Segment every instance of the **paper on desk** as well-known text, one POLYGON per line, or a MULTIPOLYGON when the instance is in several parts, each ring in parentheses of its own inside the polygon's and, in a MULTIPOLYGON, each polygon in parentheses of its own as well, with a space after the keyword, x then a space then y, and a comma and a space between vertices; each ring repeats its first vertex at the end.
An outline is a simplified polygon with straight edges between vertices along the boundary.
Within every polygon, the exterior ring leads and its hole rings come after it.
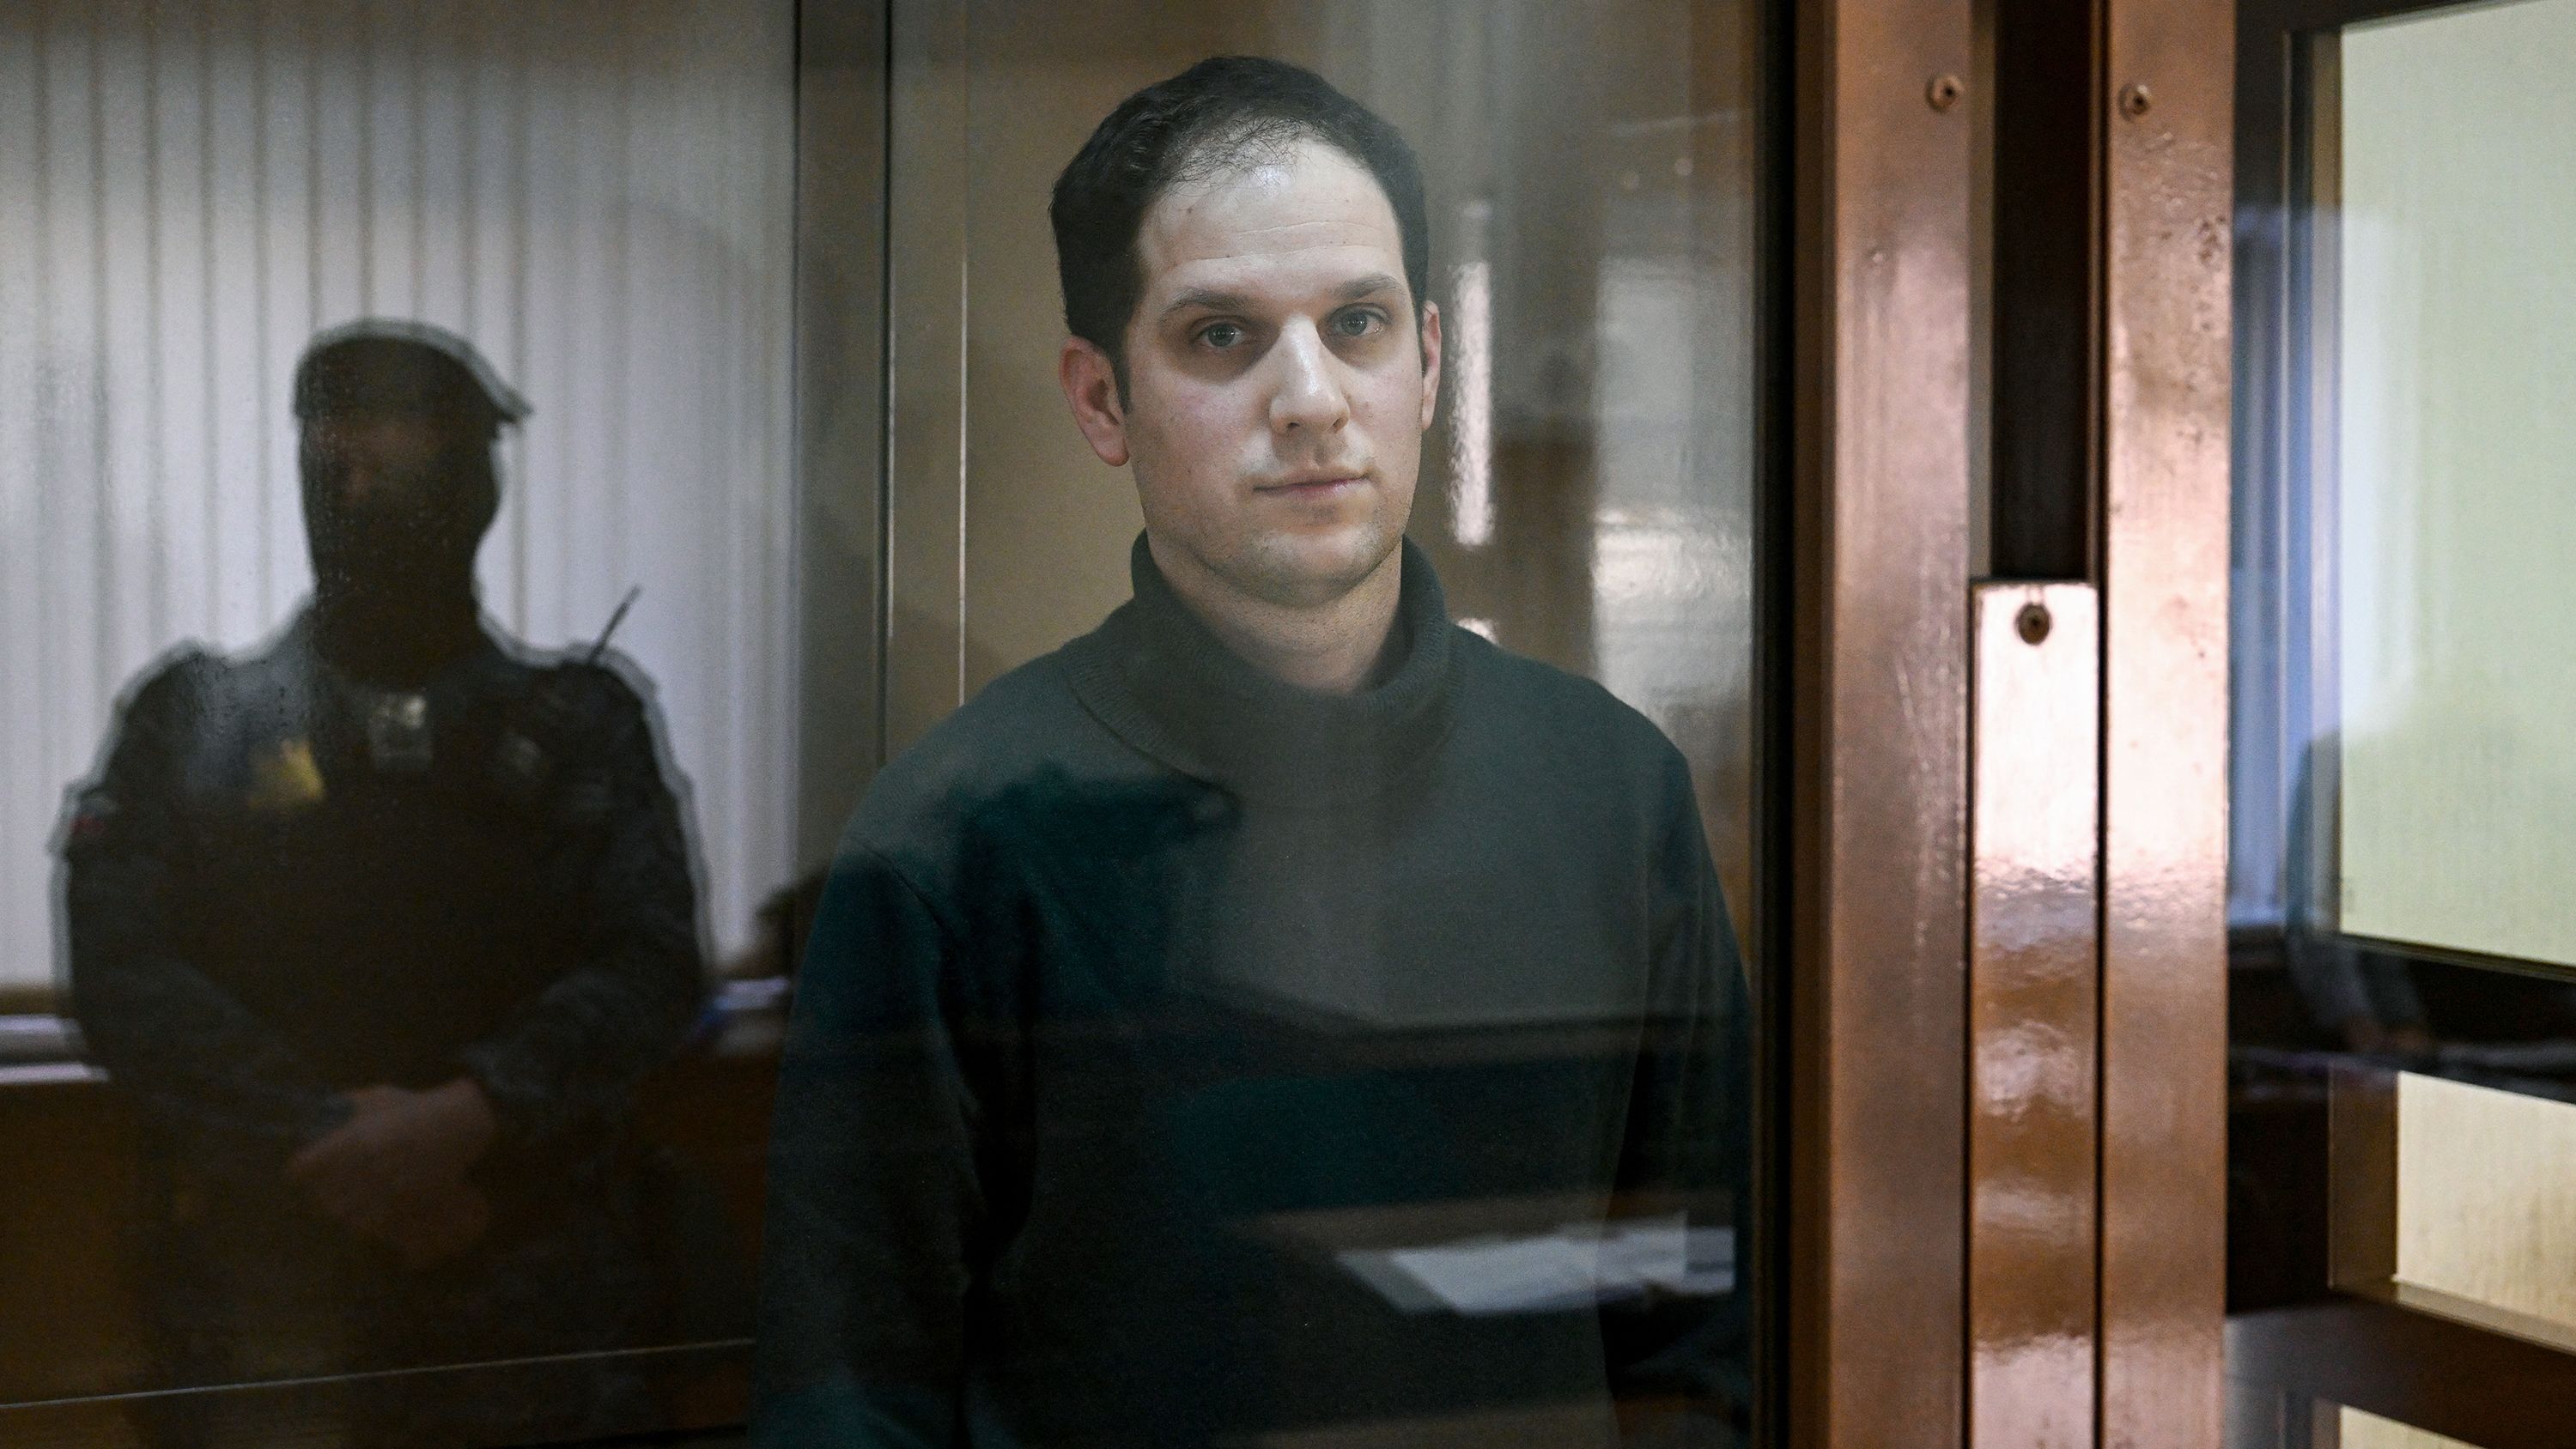
POLYGON ((1567 1310, 1641 1296, 1651 1288, 1688 1297, 1730 1292, 1734 1283, 1734 1236, 1730 1228, 1689 1228, 1681 1215, 1607 1225, 1576 1225, 1538 1236, 1474 1239, 1426 1247, 1341 1252, 1339 1262, 1399 1308, 1409 1312, 1444 1310, 1473 1316, 1567 1310))

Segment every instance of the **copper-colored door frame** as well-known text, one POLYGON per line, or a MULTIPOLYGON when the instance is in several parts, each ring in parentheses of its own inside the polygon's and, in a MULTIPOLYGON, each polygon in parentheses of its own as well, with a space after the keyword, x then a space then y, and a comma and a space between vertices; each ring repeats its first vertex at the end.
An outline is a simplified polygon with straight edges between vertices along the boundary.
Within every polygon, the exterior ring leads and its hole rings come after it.
POLYGON ((1971 245, 1974 126, 1961 94, 1972 67, 1970 0, 1811 0, 1796 15, 1793 333, 1794 564, 1788 1042, 1785 1442, 1797 1445, 1958 1445, 1963 1404, 1965 825, 1970 541, 1971 245))
MULTIPOLYGON (((1798 9, 1787 1443, 2215 1445, 2220 1436, 2222 1212, 2230 10, 2217 0, 1971 6, 1968 0, 1810 0, 1798 9), (1981 554, 2014 573, 2099 589, 2098 749, 2016 755, 2034 721, 2004 714, 1972 729, 1971 570, 1981 554), (2067 790, 2098 794, 2097 915, 2068 927, 2064 871, 2035 888, 2002 868, 2045 827, 2035 816, 1972 818, 1972 780, 2057 768, 2067 790), (2089 1121, 2057 1095, 2057 1131, 1980 1138, 2011 1106, 1988 1097, 1984 1071, 2034 1030, 2089 1037, 2051 1060, 2091 1063, 2089 1121), (2035 930, 2092 975, 2092 992, 2062 980, 2042 1006, 1992 994, 1990 949, 2035 930), (2013 1393, 1999 1372, 2037 1326, 2076 1340, 2047 1404, 1972 1417, 1971 1392, 2013 1393), (2022 1242, 1982 1231, 1969 1206, 2004 1170, 2065 1229, 2022 1242), (2021 310, 1982 349, 1981 266, 2021 310), (1979 203, 2042 182, 2016 199, 2012 233, 1979 203), (1978 537, 1976 493, 1994 459, 1990 532, 1978 537), (2033 164, 2030 136, 2056 170, 1984 172, 2033 164)), ((1977 790, 1987 812, 2045 809, 2058 792, 1977 790)))
POLYGON ((2110 0, 2098 105, 2106 107, 2100 579, 2104 600, 2101 1399, 2100 1442, 2126 1449, 2217 1445, 2223 1409, 2225 914, 2229 520, 2230 319, 2233 110, 2232 5, 2226 0, 2110 0))

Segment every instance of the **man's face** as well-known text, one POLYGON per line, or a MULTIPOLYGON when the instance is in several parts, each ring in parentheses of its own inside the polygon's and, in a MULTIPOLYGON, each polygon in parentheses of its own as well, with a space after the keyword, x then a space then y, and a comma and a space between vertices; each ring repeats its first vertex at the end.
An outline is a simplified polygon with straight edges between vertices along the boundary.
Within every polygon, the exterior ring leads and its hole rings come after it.
POLYGON ((1386 564, 1402 539, 1437 391, 1439 323, 1429 307, 1416 333, 1398 223, 1382 189, 1363 167, 1334 148, 1309 140, 1252 166, 1167 192, 1146 211, 1138 239, 1143 288, 1125 334, 1128 387, 1122 404, 1098 349, 1069 341, 1063 374, 1079 422, 1104 462, 1132 462, 1147 529, 1159 557, 1177 556, 1233 592, 1284 607, 1308 607, 1338 598, 1386 564))
POLYGON ((464 464, 476 442, 468 428, 437 413, 400 409, 344 408, 320 412, 304 423, 300 441, 303 501, 314 566, 327 588, 396 589, 446 583, 459 567, 468 568, 484 519, 464 464))
POLYGON ((338 509, 365 511, 388 508, 418 508, 441 489, 457 431, 433 414, 409 410, 341 409, 319 413, 303 424, 303 467, 311 502, 338 509))

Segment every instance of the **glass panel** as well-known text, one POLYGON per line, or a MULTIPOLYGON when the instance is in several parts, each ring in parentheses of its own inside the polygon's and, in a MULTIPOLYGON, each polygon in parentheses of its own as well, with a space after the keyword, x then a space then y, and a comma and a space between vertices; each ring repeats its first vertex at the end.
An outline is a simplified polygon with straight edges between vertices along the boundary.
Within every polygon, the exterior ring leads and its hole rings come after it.
POLYGON ((795 910, 798 703, 794 369, 797 13, 791 1, 576 0, 531 17, 506 3, 161 2, 0 6, 0 617, 0 1284, 0 1440, 16 1443, 527 1443, 741 1416, 767 1102, 795 910), (93 1398, 236 1383, 274 1391, 93 1398))
POLYGON ((1738 0, 1639 0, 1603 6, 1401 0, 1049 7, 971 0, 896 9, 889 266, 894 288, 888 724, 894 748, 826 886, 786 1059, 767 1262, 769 1410, 781 1424, 897 1425, 935 1440, 961 1411, 998 1442, 1609 1443, 1621 1421, 1682 1421, 1724 1443, 1745 1427, 1749 1020, 1738 924, 1754 895, 1753 643, 1762 35, 1738 0), (1419 217, 1377 124, 1275 62, 1180 75, 1211 52, 1307 65, 1402 134, 1420 165, 1419 217), (1131 92, 1179 76, 1140 113, 1077 155, 1131 92))
POLYGON ((0 7, 0 795, 0 1443, 561 1443, 743 1419, 756 1311, 770 1412, 854 1440, 896 1421, 981 1441, 1606 1442, 1623 1431, 1722 1444, 1750 1431, 1751 945, 1765 893, 1754 612, 1762 393, 1768 45, 1750 0, 1094 6, 562 0, 538 27, 500 0, 140 0, 0 7), (1373 130, 1218 129, 1146 211, 1134 272, 1161 334, 1090 377, 1090 438, 1070 423, 1049 187, 1119 98, 1208 54, 1246 51, 1314 65, 1412 139, 1425 184, 1417 219, 1373 130), (1389 551, 1347 578, 1329 563, 1374 499, 1389 551), (895 757, 836 854, 833 833, 884 756, 895 757))
POLYGON ((2576 920, 2563 886, 2576 870, 2576 779, 2565 744, 2576 706, 2576 636, 2570 636, 2565 539, 2576 519, 2563 461, 2576 451, 2576 410, 2565 407, 2563 380, 2576 371, 2576 279, 2559 260, 2576 221, 2576 152, 2527 142, 2576 117, 2550 76, 2576 43, 2576 3, 2527 2, 2352 28, 2340 38, 2341 95, 2368 99, 2342 108, 2333 327, 2338 342, 2334 415, 2337 710, 2341 749, 2335 904, 2347 933, 2485 955, 2576 966, 2576 920))
POLYGON ((1142 525, 1131 486, 1101 466, 1063 416, 1047 322, 1063 311, 1043 200, 1083 136, 1122 95, 1212 52, 1266 53, 1315 67, 1393 121, 1420 154, 1433 241, 1431 293, 1449 341, 1440 409, 1426 437, 1410 535, 1434 560, 1454 615, 1513 650, 1597 679, 1655 721, 1688 755, 1722 878, 1752 940, 1754 481, 1756 464, 1759 7, 1744 0, 1631 0, 1570 15, 1551 5, 1322 0, 1201 8, 1145 0, 1054 17, 981 0, 919 25, 923 47, 963 37, 962 67, 925 53, 907 80, 899 57, 893 265, 943 285, 896 301, 899 322, 926 314, 964 326, 964 357, 897 367, 896 397, 955 406, 962 428, 926 419, 963 483, 917 487, 963 521, 959 547, 918 603, 963 614, 959 656, 928 689, 927 716, 1084 630, 1129 595, 1127 546, 1142 525))
MULTIPOLYGON (((2576 677, 2565 622, 2571 600, 2559 541, 2576 519, 2562 476, 2576 421, 2557 394, 2571 367, 2576 291, 2562 242, 2576 221, 2576 159, 2536 140, 2576 121, 2552 63, 2576 44, 2573 0, 2520 0, 2414 13, 2297 38, 2288 94, 2248 115, 2240 246, 2234 777, 2230 1309, 2241 1316, 2352 1293, 2554 1347, 2576 1347, 2576 1268, 2556 1227, 2576 1203, 2576 933, 2565 882, 2576 856, 2565 742, 2576 677), (2265 126, 2294 138, 2276 170, 2266 166, 2265 126)), ((2363 1424, 2347 1416, 2344 1443, 2444 1442, 2363 1424)))

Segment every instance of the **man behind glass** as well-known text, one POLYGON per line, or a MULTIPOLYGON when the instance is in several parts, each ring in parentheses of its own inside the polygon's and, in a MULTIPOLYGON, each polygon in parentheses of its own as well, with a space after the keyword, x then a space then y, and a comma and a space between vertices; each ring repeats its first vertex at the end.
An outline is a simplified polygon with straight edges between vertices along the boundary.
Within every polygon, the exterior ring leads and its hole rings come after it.
POLYGON ((1537 1293, 1434 1284, 1369 1253, 1534 1219, 1598 1233, 1610 1219, 1680 1211, 1703 1230, 1744 1224, 1747 1137, 1743 978, 1682 757, 1649 723, 1594 684, 1508 654, 1450 622, 1427 557, 1403 538, 1438 386, 1441 339, 1417 161, 1394 129, 1308 72, 1272 60, 1214 59, 1136 94, 1105 119, 1056 184, 1052 210, 1069 331, 1059 373, 1077 425, 1104 464, 1132 466, 1146 526, 1132 553, 1134 597, 1094 632, 998 681, 881 773, 838 852, 800 979, 773 1144, 756 1437, 765 1444, 1192 1444, 1353 1420, 1395 1424, 1504 1409, 1512 1442, 1612 1442, 1614 1401, 1688 1405, 1696 1436, 1722 1443, 1742 1413, 1743 1314, 1724 1273, 1667 1271, 1648 1289, 1610 1274, 1537 1293))
MULTIPOLYGON (((235 659, 183 648, 146 674, 124 700, 100 771, 75 791, 62 840, 70 987, 87 1046, 143 1116, 147 1197, 145 1304, 163 1382, 197 1384, 555 1355, 631 1345, 654 1305, 628 1111, 632 1086, 675 1051, 704 994, 694 885, 679 805, 646 699, 598 656, 532 659, 481 617, 472 561, 498 510, 497 434, 527 409, 462 338, 415 322, 369 320, 317 336, 295 372, 302 506, 315 582, 311 603, 264 649, 235 659)), ((607 1362, 521 1376, 507 1394, 401 1373, 352 1381, 349 1442, 369 1446, 520 1442, 630 1426, 647 1412, 639 1379, 607 1362)), ((161 1426, 173 1443, 215 1438, 201 1406, 175 1405, 161 1426)))

